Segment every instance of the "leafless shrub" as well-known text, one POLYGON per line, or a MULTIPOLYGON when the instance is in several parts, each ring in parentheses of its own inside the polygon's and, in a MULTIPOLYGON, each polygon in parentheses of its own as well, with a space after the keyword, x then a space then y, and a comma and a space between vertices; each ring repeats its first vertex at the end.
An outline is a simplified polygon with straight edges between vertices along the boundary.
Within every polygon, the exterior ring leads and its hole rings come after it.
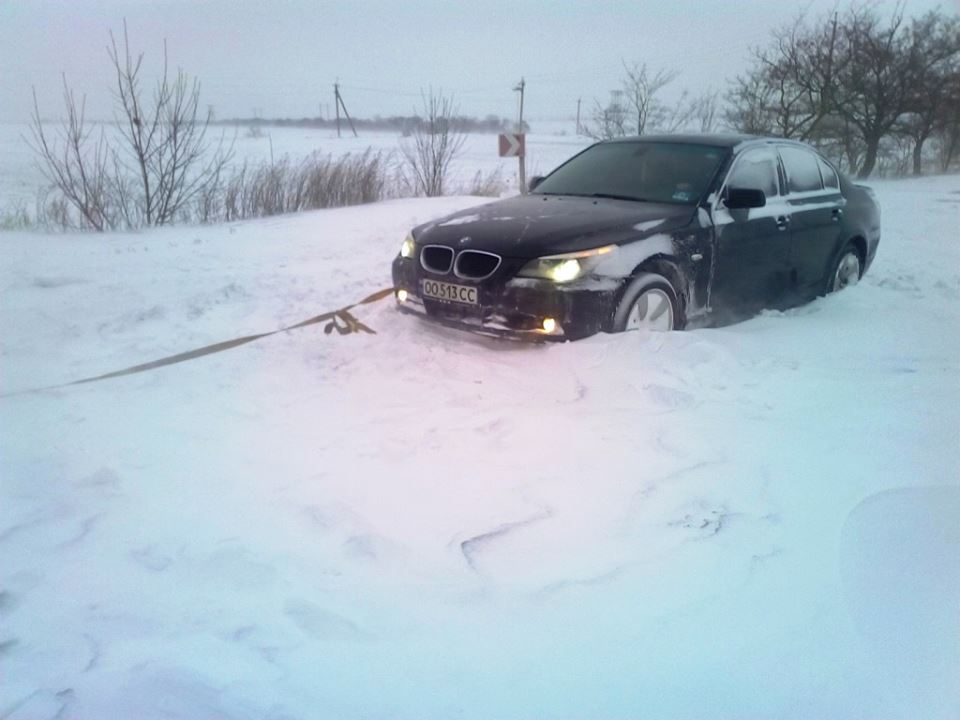
POLYGON ((37 204, 36 223, 39 228, 65 231, 77 229, 75 217, 71 203, 61 194, 56 193, 50 189, 42 189, 38 194, 37 204))
POLYGON ((450 166, 462 148, 466 136, 455 124, 457 109, 453 96, 446 96, 431 91, 422 98, 422 116, 412 130, 412 137, 401 141, 401 153, 403 165, 403 177, 410 190, 415 194, 430 197, 444 195, 450 166))
POLYGON ((64 103, 67 117, 58 133, 50 133, 43 124, 35 94, 31 127, 33 147, 45 176, 67 204, 70 212, 59 218, 68 225, 100 231, 122 227, 133 228, 152 225, 163 225, 187 218, 197 198, 209 194, 211 184, 216 184, 232 155, 232 144, 225 144, 223 136, 215 143, 206 139, 211 115, 201 116, 199 108, 199 83, 180 70, 170 76, 165 42, 162 74, 150 98, 146 100, 141 75, 143 53, 133 56, 125 24, 122 51, 112 33, 108 53, 115 77, 115 133, 108 136, 102 127, 95 140, 86 119, 84 99, 78 101, 64 78, 64 103))
POLYGON ((14 231, 31 229, 36 227, 35 221, 23 201, 17 201, 11 207, 3 209, 0 213, 0 230, 14 231))
POLYGON ((216 192, 199 198, 201 205, 194 213, 205 222, 261 217, 307 210, 363 204, 378 201, 395 194, 396 189, 392 179, 392 159, 390 155, 368 150, 364 153, 334 158, 317 152, 296 163, 285 157, 276 162, 253 165, 245 163, 233 172, 216 192))
POLYGON ((205 138, 212 115, 201 116, 199 109, 199 82, 178 69, 173 80, 169 75, 166 42, 164 42, 162 75, 153 93, 152 104, 144 103, 140 76, 143 54, 132 57, 125 24, 122 56, 112 35, 108 52, 115 72, 119 105, 116 122, 124 138, 125 156, 114 152, 116 177, 125 182, 132 171, 139 185, 139 192, 125 194, 123 208, 127 225, 163 225, 172 222, 208 184, 214 181, 232 157, 232 145, 224 146, 223 136, 215 146, 205 138))
POLYGON ((76 212, 77 220, 69 220, 69 225, 101 231, 114 227, 119 209, 111 190, 113 182, 109 172, 111 154, 102 129, 97 138, 92 140, 93 129, 87 124, 85 114, 85 97, 78 101, 64 79, 64 100, 67 116, 60 128, 52 134, 46 131, 42 122, 35 91, 31 128, 31 145, 39 159, 39 168, 48 182, 59 191, 62 197, 76 212))
POLYGON ((502 169, 498 167, 485 174, 480 170, 477 171, 470 182, 462 186, 458 193, 466 195, 492 197, 499 197, 506 191, 507 185, 502 176, 502 169))

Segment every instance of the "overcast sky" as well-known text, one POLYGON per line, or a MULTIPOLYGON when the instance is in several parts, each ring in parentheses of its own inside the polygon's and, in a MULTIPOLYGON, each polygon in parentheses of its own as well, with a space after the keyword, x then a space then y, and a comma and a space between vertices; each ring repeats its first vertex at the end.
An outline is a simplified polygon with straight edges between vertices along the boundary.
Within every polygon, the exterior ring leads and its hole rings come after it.
MULTIPOLYGON (((464 114, 516 116, 516 94, 511 90, 523 75, 527 81, 526 116, 535 119, 571 117, 579 97, 588 108, 595 98, 605 99, 618 82, 622 59, 681 71, 673 90, 723 88, 726 80, 745 68, 749 46, 763 42, 771 30, 805 8, 813 15, 831 12, 837 0, 812 0, 795 3, 769 0, 557 1, 432 0, 329 2, 321 0, 0 0, 0 121, 16 122, 28 119, 32 86, 36 88, 44 116, 57 116, 60 111, 60 74, 88 98, 88 116, 110 117, 110 74, 105 47, 111 30, 118 31, 126 17, 132 42, 145 53, 147 70, 156 70, 166 37, 171 61, 202 80, 202 103, 213 105, 218 117, 251 116, 256 108, 266 117, 311 117, 332 107, 334 81, 339 79, 348 109, 356 116, 410 114, 418 103, 420 89, 431 86, 455 93, 464 114)), ((960 0, 906 0, 908 14, 918 14, 937 5, 956 13, 960 0)), ((878 2, 881 12, 890 12, 895 2, 878 2)))

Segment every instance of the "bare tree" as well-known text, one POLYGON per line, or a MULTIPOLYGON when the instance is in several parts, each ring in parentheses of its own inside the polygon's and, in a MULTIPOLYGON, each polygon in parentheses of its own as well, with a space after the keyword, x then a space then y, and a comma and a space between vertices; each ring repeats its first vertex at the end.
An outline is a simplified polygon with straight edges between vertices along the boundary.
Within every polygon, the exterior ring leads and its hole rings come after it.
POLYGON ((950 102, 952 89, 960 72, 960 22, 957 18, 947 19, 933 12, 913 20, 909 32, 911 45, 920 44, 922 49, 913 53, 912 81, 908 87, 906 105, 907 113, 897 121, 895 131, 912 141, 912 171, 914 175, 922 174, 924 145, 941 122, 949 116, 945 112, 950 102), (927 59, 931 56, 942 58, 939 62, 928 64, 927 59))
POLYGON ((849 174, 855 173, 861 165, 865 152, 865 145, 858 129, 853 126, 847 119, 841 117, 835 113, 830 113, 822 122, 815 136, 808 139, 813 143, 843 171, 849 174))
POLYGON ((720 124, 720 100, 718 91, 709 91, 696 96, 691 102, 691 118, 700 133, 711 133, 716 132, 720 124))
POLYGON ((31 126, 33 144, 46 177, 79 215, 79 225, 101 231, 124 226, 165 225, 190 214, 191 205, 201 197, 210 197, 232 155, 232 144, 225 144, 223 134, 217 143, 207 139, 212 108, 202 117, 199 107, 200 84, 178 69, 174 77, 170 77, 165 41, 162 73, 149 98, 145 97, 141 73, 143 54, 133 55, 124 23, 122 52, 111 32, 108 53, 115 74, 115 133, 107 134, 101 129, 98 141, 91 141, 91 128, 85 123, 84 100, 78 101, 64 80, 64 102, 67 116, 58 137, 50 135, 43 124, 36 98, 31 126))
POLYGON ((416 193, 431 197, 443 195, 446 185, 451 164, 460 152, 467 136, 457 128, 456 119, 457 106, 452 95, 446 96, 431 89, 422 99, 422 116, 412 130, 411 138, 401 142, 401 153, 407 181, 416 193))
POLYGON ((79 215, 79 221, 72 221, 69 212, 57 212, 63 220, 62 227, 89 228, 99 231, 114 227, 116 207, 111 193, 112 181, 109 175, 108 150, 102 129, 97 139, 91 139, 94 130, 87 123, 85 113, 85 97, 78 101, 64 79, 64 100, 67 116, 59 130, 52 135, 46 132, 41 117, 35 90, 33 94, 33 111, 31 119, 31 145, 39 159, 39 168, 49 183, 79 215))
POLYGON ((736 77, 726 95, 725 121, 731 127, 746 134, 765 135, 776 134, 775 125, 771 108, 776 89, 768 80, 767 73, 755 68, 745 74, 736 77))
POLYGON ((882 153, 890 155, 882 161, 885 170, 899 169, 904 163, 904 137, 912 144, 912 166, 917 174, 922 168, 924 142, 939 128, 950 95, 945 90, 960 58, 960 19, 935 10, 907 23, 901 4, 889 19, 881 19, 873 5, 859 5, 811 23, 802 16, 776 32, 772 43, 754 50, 754 66, 745 74, 736 78, 728 95, 727 121, 737 130, 804 139, 831 151, 836 159, 843 158, 848 167, 862 178, 871 175, 882 153))
POLYGON ((646 63, 634 63, 630 65, 624 62, 624 68, 623 93, 634 122, 633 126, 637 135, 643 135, 656 119, 661 106, 658 101, 657 94, 680 75, 678 71, 661 69, 654 72, 648 69, 646 63))
POLYGON ((954 158, 960 156, 960 72, 954 72, 946 78, 945 98, 936 123, 935 136, 937 141, 939 165, 942 172, 948 171, 954 158))
POLYGON ((582 126, 585 134, 596 139, 607 139, 633 134, 642 135, 655 127, 659 129, 670 116, 670 109, 661 102, 657 96, 663 88, 675 80, 679 73, 673 70, 661 69, 653 72, 645 63, 629 63, 623 61, 624 75, 620 88, 611 92, 611 100, 605 105, 595 100, 591 124, 582 126))
POLYGON ((604 140, 627 135, 626 118, 626 113, 617 93, 613 93, 610 101, 605 105, 595 100, 590 124, 582 124, 581 130, 586 135, 596 140, 604 140))
POLYGON ((819 127, 833 109, 833 96, 837 67, 838 19, 835 14, 831 19, 811 25, 802 14, 787 25, 775 31, 770 45, 752 49, 754 65, 746 74, 736 77, 728 97, 727 121, 733 127, 744 132, 808 140, 815 136, 819 127))
POLYGON ((875 167, 882 138, 893 131, 900 118, 910 110, 916 87, 932 70, 960 53, 956 23, 952 23, 939 13, 933 13, 917 25, 906 27, 901 10, 897 12, 884 24, 871 8, 855 8, 849 12, 842 26, 844 60, 841 64, 837 79, 842 95, 835 104, 834 110, 859 130, 867 149, 858 173, 861 178, 869 176, 875 167), (937 42, 942 31, 948 41, 937 42))
POLYGON ((180 68, 172 79, 169 73, 166 40, 163 49, 163 70, 149 103, 144 100, 141 77, 143 54, 132 56, 125 22, 122 55, 112 34, 108 52, 115 72, 117 108, 115 119, 123 137, 125 154, 115 156, 117 171, 134 172, 140 187, 134 207, 125 206, 125 215, 130 218, 133 212, 141 213, 145 225, 162 225, 170 223, 212 182, 216 181, 232 156, 232 145, 225 148, 222 135, 219 143, 213 145, 207 141, 206 135, 212 118, 210 107, 204 117, 199 110, 200 87, 198 79, 191 80, 180 68))
POLYGON ((672 134, 689 127, 693 114, 693 102, 690 98, 689 90, 683 90, 679 98, 670 105, 662 104, 657 108, 656 117, 656 127, 659 131, 672 134))

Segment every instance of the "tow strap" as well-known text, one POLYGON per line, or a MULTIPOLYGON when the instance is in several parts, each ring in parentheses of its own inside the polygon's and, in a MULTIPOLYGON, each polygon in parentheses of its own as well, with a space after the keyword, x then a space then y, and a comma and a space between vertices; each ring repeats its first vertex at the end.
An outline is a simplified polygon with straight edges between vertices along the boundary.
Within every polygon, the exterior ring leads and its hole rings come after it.
POLYGON ((393 291, 393 287, 380 290, 355 303, 336 310, 320 314, 298 323, 272 331, 242 337, 224 341, 112 372, 55 385, 0 394, 0 398, 4 398, 62 388, 140 373, 228 350, 269 336, 320 323, 327 322, 323 332, 329 335, 335 331, 340 335, 362 332, 370 334, 376 334, 374 330, 357 319, 350 311, 359 306, 375 303, 391 295, 393 291))

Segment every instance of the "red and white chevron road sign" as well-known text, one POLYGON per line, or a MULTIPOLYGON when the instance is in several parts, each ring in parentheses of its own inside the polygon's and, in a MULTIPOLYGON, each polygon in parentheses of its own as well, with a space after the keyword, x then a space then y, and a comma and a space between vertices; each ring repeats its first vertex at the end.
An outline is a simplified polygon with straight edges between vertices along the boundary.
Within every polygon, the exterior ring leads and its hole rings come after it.
POLYGON ((516 134, 499 134, 499 157, 525 157, 525 135, 521 133, 516 134))

